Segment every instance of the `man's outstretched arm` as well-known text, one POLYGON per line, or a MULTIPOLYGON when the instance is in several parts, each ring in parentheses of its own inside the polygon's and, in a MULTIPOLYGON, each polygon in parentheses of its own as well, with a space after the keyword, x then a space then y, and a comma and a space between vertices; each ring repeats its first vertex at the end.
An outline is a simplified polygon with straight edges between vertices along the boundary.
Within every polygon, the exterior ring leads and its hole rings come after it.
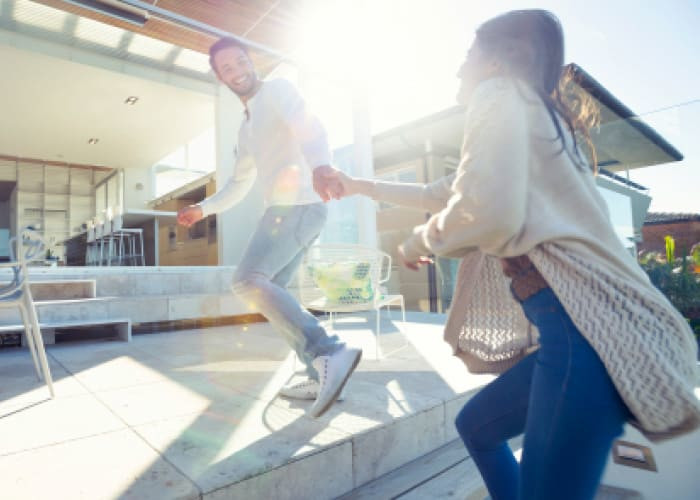
POLYGON ((178 223, 188 227, 210 214, 219 213, 226 210, 239 202, 245 197, 252 187, 255 181, 257 174, 253 159, 247 155, 245 151, 239 145, 239 152, 234 169, 234 174, 223 187, 210 197, 195 205, 191 205, 180 210, 177 217, 178 223))

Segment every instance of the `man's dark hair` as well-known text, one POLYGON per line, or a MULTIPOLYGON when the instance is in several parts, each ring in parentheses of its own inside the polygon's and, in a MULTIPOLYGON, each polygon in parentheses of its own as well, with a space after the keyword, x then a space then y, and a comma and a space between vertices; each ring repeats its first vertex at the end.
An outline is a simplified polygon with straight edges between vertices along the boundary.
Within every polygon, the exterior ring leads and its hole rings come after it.
POLYGON ((243 51, 244 53, 248 54, 248 49, 246 45, 239 41, 233 38, 225 37, 220 39, 211 46, 209 50, 209 59, 210 65, 216 73, 216 68, 214 62, 214 58, 217 53, 224 49, 233 47, 237 47, 243 51))

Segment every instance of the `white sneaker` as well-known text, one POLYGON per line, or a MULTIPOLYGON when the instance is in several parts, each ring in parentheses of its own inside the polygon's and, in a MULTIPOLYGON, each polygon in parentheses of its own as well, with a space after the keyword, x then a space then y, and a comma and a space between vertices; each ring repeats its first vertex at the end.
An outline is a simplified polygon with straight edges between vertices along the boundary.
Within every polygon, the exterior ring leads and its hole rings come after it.
POLYGON ((319 356, 312 361, 313 366, 319 374, 319 386, 318 395, 315 402, 310 409, 309 414, 316 419, 326 412, 338 398, 345 384, 361 359, 362 349, 344 347, 329 356, 319 356))
MULTIPOLYGON (((318 381, 311 379, 307 379, 298 382, 290 383, 280 389, 278 393, 279 396, 291 399, 310 400, 315 400, 318 395, 320 385, 318 381)), ((337 401, 341 401, 344 400, 345 387, 339 396, 338 395, 337 401)))

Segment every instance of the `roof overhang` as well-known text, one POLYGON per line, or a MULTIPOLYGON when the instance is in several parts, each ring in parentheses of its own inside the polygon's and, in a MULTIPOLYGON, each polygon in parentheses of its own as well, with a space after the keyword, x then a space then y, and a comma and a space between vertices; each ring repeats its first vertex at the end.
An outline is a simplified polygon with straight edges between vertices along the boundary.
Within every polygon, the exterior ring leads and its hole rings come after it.
MULTIPOLYGON (((601 119, 600 127, 592 132, 592 139, 597 152, 599 166, 611 171, 620 171, 683 160, 683 155, 654 129, 642 120, 631 110, 579 66, 572 64, 578 87, 593 99, 600 109, 601 119)), ((429 149, 436 153, 452 154, 458 157, 463 137, 465 106, 455 106, 375 135, 373 139, 375 165, 380 168, 392 159, 415 154, 421 156, 429 149)))
POLYGON ((591 132, 598 159, 599 166, 611 171, 619 171, 678 161, 683 160, 683 155, 672 145, 589 74, 578 65, 571 64, 575 80, 580 88, 594 99, 600 111, 600 128, 591 132))

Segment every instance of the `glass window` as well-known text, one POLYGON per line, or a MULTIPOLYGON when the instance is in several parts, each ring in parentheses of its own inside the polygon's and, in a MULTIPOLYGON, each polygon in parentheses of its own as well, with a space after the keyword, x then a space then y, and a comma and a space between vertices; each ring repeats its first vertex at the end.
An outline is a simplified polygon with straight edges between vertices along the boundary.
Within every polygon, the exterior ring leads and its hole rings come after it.
POLYGON ((105 211, 107 207, 107 203, 106 190, 107 192, 106 184, 102 184, 96 187, 95 194, 95 199, 96 215, 100 218, 105 211))
POLYGON ((190 141, 174 150, 152 167, 154 174, 154 197, 159 197, 172 191, 215 170, 216 166, 216 147, 215 128, 211 127, 190 141))
POLYGON ((80 17, 77 22, 75 32, 75 36, 81 39, 98 44, 113 48, 118 47, 126 31, 116 27, 84 17, 80 17))
POLYGON ((138 34, 134 34, 127 50, 131 53, 144 57, 153 59, 162 60, 174 50, 175 46, 157 39, 138 34))
POLYGON ((98 219, 105 220, 108 212, 115 213, 123 212, 123 203, 124 195, 123 191, 124 173, 122 170, 118 170, 99 183, 95 189, 95 214, 98 219))
POLYGON ((607 204, 613 226, 618 237, 626 248, 634 248, 634 226, 633 222, 631 201, 629 196, 598 186, 599 191, 607 204))
POLYGON ((397 176, 397 180, 400 182, 413 183, 417 182, 417 173, 415 167, 403 169, 398 171, 397 176))
POLYGON ((13 16, 16 21, 36 27, 58 32, 64 28, 65 22, 69 13, 51 7, 42 5, 35 2, 18 2, 15 4, 13 16))

